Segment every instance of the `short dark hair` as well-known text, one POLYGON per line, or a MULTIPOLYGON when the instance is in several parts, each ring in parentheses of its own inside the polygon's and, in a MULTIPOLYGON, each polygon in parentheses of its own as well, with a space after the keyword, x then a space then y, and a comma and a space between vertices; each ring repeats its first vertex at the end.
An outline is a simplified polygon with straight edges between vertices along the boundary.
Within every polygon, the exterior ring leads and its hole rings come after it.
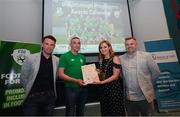
POLYGON ((52 41, 56 42, 56 38, 55 37, 51 35, 46 35, 48 36, 44 36, 42 39, 42 44, 44 41, 44 40, 48 38, 49 39, 54 40, 52 41))
POLYGON ((136 38, 134 37, 128 37, 124 39, 126 40, 125 41, 132 39, 136 41, 136 38))
POLYGON ((70 43, 73 41, 71 40, 78 39, 80 40, 80 37, 76 36, 74 36, 70 38, 70 43))

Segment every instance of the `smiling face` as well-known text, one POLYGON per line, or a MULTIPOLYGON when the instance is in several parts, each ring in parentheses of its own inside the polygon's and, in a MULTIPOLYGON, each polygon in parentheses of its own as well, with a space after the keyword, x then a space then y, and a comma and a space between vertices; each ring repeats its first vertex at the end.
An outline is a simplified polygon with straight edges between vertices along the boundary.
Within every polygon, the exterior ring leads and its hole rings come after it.
POLYGON ((105 56, 109 56, 109 52, 110 48, 107 44, 107 42, 106 44, 105 42, 101 44, 100 47, 100 53, 105 56))
POLYGON ((70 42, 71 50, 72 52, 77 53, 78 53, 79 49, 80 51, 81 42, 80 44, 80 39, 78 38, 73 38, 75 39, 71 39, 71 44, 70 42))
POLYGON ((128 54, 132 54, 136 52, 137 48, 137 43, 135 39, 131 38, 132 39, 125 40, 125 47, 128 54))
POLYGON ((46 39, 42 42, 43 53, 47 55, 50 55, 53 51, 53 50, 55 47, 55 41, 52 40, 48 38, 44 38, 46 39))
POLYGON ((101 60, 105 58, 109 59, 107 58, 113 58, 114 56, 114 52, 112 46, 110 42, 106 40, 102 40, 104 41, 101 41, 98 48, 99 48, 99 59, 101 60))

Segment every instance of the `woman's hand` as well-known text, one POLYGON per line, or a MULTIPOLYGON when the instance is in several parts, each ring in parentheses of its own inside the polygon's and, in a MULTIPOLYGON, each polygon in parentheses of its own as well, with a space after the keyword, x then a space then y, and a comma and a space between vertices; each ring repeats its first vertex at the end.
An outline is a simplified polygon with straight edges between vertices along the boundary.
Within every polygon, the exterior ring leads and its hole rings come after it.
POLYGON ((104 84, 103 83, 103 81, 95 81, 91 84, 98 85, 104 84))
POLYGON ((100 74, 101 70, 100 69, 96 69, 96 71, 98 72, 98 76, 100 74))

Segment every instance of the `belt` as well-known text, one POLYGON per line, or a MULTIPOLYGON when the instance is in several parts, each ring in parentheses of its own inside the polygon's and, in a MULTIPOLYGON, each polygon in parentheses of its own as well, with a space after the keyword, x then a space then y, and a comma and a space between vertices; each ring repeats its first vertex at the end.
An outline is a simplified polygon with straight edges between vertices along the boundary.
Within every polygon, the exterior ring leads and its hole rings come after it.
POLYGON ((54 91, 41 91, 37 92, 33 92, 28 95, 28 97, 32 97, 43 96, 54 95, 54 91))

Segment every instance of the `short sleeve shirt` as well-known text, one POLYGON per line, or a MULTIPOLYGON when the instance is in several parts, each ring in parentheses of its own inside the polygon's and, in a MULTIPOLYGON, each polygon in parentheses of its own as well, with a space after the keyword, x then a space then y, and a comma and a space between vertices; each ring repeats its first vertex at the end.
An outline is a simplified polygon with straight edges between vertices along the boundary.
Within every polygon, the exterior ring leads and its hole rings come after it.
MULTIPOLYGON (((81 66, 85 65, 85 57, 81 54, 78 53, 77 55, 72 54, 72 52, 70 51, 60 56, 59 64, 59 68, 64 68, 64 73, 69 76, 73 78, 79 79, 83 79, 82 73, 81 66)), ((66 81, 65 84, 66 87, 78 87, 80 86, 76 83, 66 81)))

